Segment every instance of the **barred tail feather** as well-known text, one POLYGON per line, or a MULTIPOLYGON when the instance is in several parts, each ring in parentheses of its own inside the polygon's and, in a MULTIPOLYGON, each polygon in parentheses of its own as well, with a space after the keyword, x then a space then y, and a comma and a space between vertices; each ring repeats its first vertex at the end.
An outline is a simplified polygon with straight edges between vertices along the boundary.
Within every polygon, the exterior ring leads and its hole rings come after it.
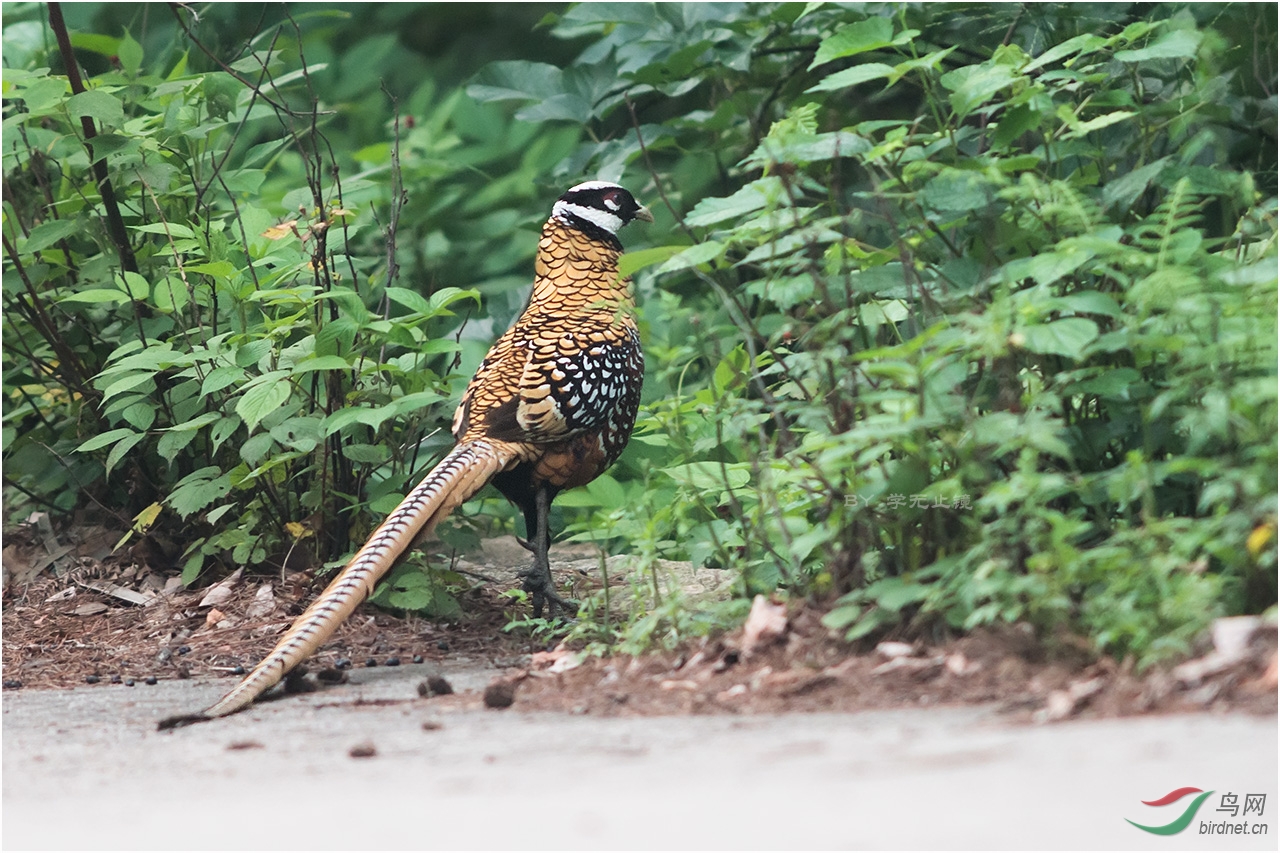
POLYGON ((466 501, 517 458, 519 448, 504 442, 477 440, 460 444, 422 480, 384 521, 331 584, 294 623, 271 652, 232 691, 201 714, 165 722, 174 725, 228 715, 246 707, 282 679, 285 674, 327 640, 337 628, 371 592, 378 581, 421 534, 426 534, 452 510, 466 501))

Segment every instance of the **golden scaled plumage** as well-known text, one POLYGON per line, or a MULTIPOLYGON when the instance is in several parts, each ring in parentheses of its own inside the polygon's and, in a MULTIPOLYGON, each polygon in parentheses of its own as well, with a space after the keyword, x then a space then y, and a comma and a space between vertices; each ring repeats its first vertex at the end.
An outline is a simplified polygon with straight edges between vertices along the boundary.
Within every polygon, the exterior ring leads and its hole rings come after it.
POLYGON ((525 461, 537 462, 535 477, 561 489, 589 482, 615 460, 628 439, 638 406, 643 363, 630 283, 618 277, 617 264, 620 250, 552 218, 544 227, 535 266, 535 279, 528 309, 492 347, 467 389, 455 415, 453 431, 459 443, 482 436, 527 445, 520 454, 525 461))

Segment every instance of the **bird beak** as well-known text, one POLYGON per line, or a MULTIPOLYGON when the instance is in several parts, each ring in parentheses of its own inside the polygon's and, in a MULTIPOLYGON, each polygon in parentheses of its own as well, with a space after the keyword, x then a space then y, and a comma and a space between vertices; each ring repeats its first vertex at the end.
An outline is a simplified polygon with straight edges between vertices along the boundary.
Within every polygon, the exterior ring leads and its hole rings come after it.
POLYGON ((633 218, 651 223, 654 222, 654 217, 648 208, 644 206, 640 206, 636 212, 633 218))

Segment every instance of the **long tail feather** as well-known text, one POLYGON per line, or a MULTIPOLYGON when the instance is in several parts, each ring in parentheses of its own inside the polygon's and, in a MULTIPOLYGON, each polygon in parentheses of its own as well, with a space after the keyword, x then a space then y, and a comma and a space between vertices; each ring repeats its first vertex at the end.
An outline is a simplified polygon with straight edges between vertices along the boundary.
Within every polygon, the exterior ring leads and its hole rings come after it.
POLYGON ((479 440, 458 445, 421 482, 384 521, 331 584, 292 625, 271 652, 226 696, 198 715, 172 718, 161 723, 162 728, 228 715, 246 707, 283 678, 297 664, 314 652, 372 591, 377 582, 421 534, 428 534, 437 522, 476 493, 518 456, 518 447, 504 442, 479 440))

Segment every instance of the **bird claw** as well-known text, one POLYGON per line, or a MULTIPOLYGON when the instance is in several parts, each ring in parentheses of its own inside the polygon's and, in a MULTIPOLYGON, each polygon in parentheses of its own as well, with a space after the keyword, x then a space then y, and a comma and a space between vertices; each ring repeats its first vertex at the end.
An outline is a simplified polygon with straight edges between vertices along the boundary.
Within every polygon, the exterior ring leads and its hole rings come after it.
POLYGON ((545 605, 548 611, 548 618, 554 618, 558 607, 569 616, 576 614, 579 607, 577 602, 563 597, 556 593, 548 570, 540 570, 536 565, 517 574, 523 579, 522 590, 531 595, 531 599, 534 619, 541 618, 545 605))

